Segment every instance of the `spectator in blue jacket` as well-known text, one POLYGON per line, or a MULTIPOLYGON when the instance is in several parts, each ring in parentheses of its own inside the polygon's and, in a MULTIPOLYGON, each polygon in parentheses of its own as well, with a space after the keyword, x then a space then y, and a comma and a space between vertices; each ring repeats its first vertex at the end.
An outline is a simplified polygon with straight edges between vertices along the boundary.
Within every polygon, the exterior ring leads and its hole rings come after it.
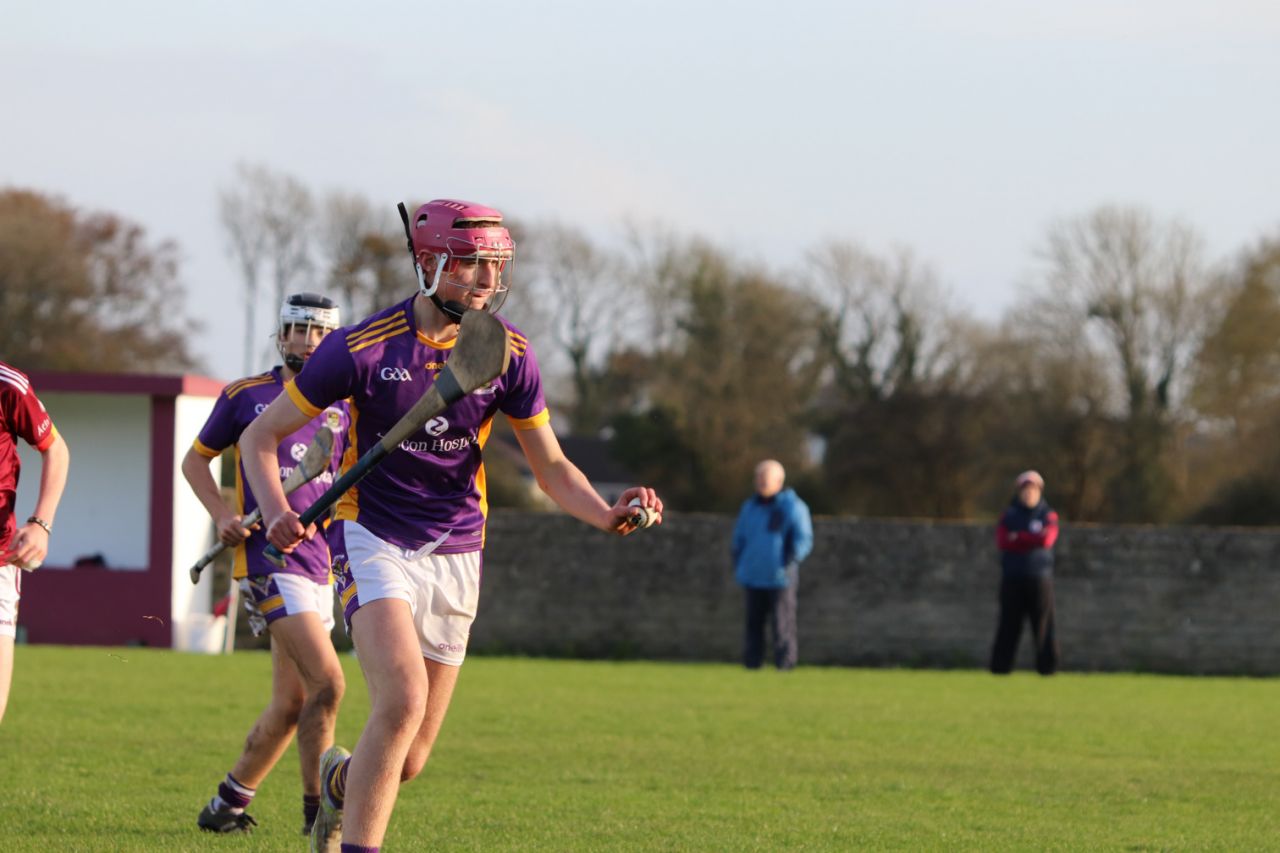
POLYGON ((1012 669, 1024 621, 1030 622, 1036 649, 1036 668, 1041 675, 1050 675, 1056 671, 1059 653, 1054 624, 1053 548, 1059 533, 1058 516, 1043 498, 1044 480, 1038 472, 1031 470, 1019 475, 1015 482, 1015 494, 1011 503, 1002 514, 996 529, 996 541, 1001 554, 1002 576, 1000 591, 1000 615, 989 668, 995 674, 1008 674, 1012 669))
POLYGON ((782 465, 774 460, 764 460, 757 465, 754 475, 755 494, 742 505, 733 534, 732 551, 736 581, 745 588, 746 616, 744 663, 748 669, 759 669, 763 662, 766 623, 772 621, 775 664, 779 670, 791 670, 798 661, 796 610, 799 565, 808 555, 814 545, 809 509, 791 488, 784 489, 785 473, 782 465))

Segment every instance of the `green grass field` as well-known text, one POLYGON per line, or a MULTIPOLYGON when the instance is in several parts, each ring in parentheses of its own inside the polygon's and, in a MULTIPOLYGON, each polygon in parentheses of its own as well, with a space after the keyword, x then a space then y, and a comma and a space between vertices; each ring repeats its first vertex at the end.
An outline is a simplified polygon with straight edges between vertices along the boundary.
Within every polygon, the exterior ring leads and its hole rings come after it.
MULTIPOLYGON (((1280 744, 1275 736, 1280 682, 1265 680, 1069 674, 1046 679, 1023 673, 1001 680, 980 672, 824 669, 749 672, 730 666, 472 658, 465 667, 449 718, 427 771, 403 789, 384 850, 494 850, 1219 849, 1280 848, 1280 744)), ((261 824, 253 839, 205 837, 195 827, 195 815, 232 762, 269 689, 269 657, 254 651, 225 659, 152 650, 20 646, 8 716, 0 727, 0 850, 302 850, 296 751, 291 750, 260 790, 251 811, 261 824)), ((339 741, 353 744, 368 707, 356 660, 344 655, 350 686, 339 724, 339 741)))

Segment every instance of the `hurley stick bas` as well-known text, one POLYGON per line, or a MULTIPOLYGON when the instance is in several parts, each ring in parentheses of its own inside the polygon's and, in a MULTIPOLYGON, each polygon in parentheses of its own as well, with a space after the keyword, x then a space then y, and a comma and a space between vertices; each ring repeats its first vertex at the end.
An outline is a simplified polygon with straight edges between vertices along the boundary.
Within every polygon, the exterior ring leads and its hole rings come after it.
MULTIPOLYGON (((504 373, 509 365, 510 349, 507 330, 497 318, 483 310, 469 310, 463 314, 456 343, 444 367, 424 394, 395 425, 299 517, 301 525, 308 527, 324 514, 346 492, 360 481, 403 441, 454 403, 504 373)), ((272 544, 263 553, 272 563, 283 568, 285 563, 284 554, 272 544)))
MULTIPOLYGON (((332 430, 325 427, 318 430, 305 451, 304 455, 283 483, 283 488, 286 495, 291 493, 323 472, 330 464, 334 439, 332 430)), ((224 550, 227 546, 219 540, 189 569, 189 576, 193 584, 198 583, 202 570, 224 550)), ((248 528, 263 521, 260 509, 256 509, 241 521, 241 527, 248 528)))

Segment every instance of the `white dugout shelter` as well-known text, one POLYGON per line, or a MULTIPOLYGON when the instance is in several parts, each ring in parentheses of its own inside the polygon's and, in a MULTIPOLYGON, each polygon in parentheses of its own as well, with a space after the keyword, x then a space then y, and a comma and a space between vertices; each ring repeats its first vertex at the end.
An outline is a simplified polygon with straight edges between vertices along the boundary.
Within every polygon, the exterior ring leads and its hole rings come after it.
MULTIPOLYGON (((70 471, 44 567, 25 575, 18 623, 21 634, 31 643, 119 645, 134 644, 198 651, 218 651, 223 632, 210 614, 212 594, 208 571, 197 586, 191 585, 186 571, 214 541, 210 518, 181 475, 180 462, 211 410, 223 383, 199 376, 102 374, 38 371, 29 373, 34 388, 71 450, 70 471)), ((19 441, 22 468, 16 511, 22 518, 34 504, 39 484, 39 455, 19 441)), ((212 472, 217 480, 220 462, 214 459, 212 472)))

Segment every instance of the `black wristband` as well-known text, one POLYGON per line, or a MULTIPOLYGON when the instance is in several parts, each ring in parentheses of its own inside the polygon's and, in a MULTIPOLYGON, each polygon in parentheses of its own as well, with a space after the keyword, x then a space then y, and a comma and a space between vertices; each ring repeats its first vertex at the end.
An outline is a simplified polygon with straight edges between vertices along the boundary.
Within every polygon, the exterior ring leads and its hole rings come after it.
POLYGON ((43 519, 33 515, 27 519, 27 523, 33 523, 38 525, 44 529, 47 534, 51 536, 52 532, 51 524, 43 519))

